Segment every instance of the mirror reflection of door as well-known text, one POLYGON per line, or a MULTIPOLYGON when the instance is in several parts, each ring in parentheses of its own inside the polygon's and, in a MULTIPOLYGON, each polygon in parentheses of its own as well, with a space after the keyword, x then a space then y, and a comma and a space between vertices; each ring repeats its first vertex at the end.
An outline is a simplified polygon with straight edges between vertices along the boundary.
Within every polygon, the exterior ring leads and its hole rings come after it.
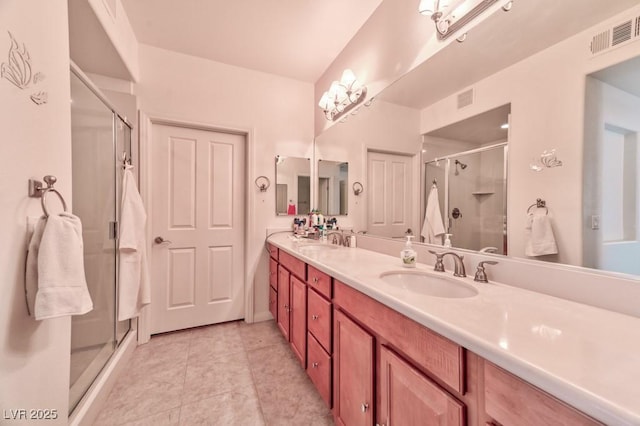
POLYGON ((637 230, 640 225, 639 204, 640 199, 638 192, 640 185, 639 167, 640 155, 639 139, 640 123, 637 116, 640 109, 640 85, 637 77, 640 70, 640 58, 635 58, 587 76, 586 86, 584 170, 593 171, 584 175, 584 190, 583 262, 584 266, 636 275, 640 275, 640 265, 637 260, 640 255, 640 240, 637 230))
POLYGON ((318 202, 318 208, 322 213, 326 214, 330 214, 329 207, 329 191, 330 179, 325 177, 319 177, 318 202))
POLYGON ((347 213, 347 198, 346 181, 342 179, 339 183, 339 195, 340 203, 339 214, 342 215, 346 215, 347 213))
POLYGON ((287 204, 288 188, 287 184, 276 184, 276 213, 281 215, 287 214, 287 204))
POLYGON ((378 235, 395 238, 405 238, 408 229, 414 229, 411 213, 413 208, 412 177, 412 160, 410 156, 368 151, 368 185, 370 189, 368 193, 368 232, 378 235))
POLYGON ((310 203, 310 176, 297 176, 298 186, 298 194, 297 213, 302 215, 306 214, 311 210, 310 203))

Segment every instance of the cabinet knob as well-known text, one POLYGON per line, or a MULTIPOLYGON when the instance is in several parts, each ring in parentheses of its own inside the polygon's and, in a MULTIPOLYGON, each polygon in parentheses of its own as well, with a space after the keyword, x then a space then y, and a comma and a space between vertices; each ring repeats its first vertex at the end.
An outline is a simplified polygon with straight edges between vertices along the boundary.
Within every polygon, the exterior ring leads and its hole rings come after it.
POLYGON ((312 368, 318 368, 319 364, 318 362, 313 362, 312 364, 312 368))
POLYGON ((362 403, 361 406, 361 410, 364 414, 365 413, 368 411, 369 405, 368 403, 362 403))
POLYGON ((314 283, 318 283, 319 280, 318 277, 313 277, 312 280, 314 283))
POLYGON ((312 315, 312 320, 318 320, 319 316, 317 315, 312 315))

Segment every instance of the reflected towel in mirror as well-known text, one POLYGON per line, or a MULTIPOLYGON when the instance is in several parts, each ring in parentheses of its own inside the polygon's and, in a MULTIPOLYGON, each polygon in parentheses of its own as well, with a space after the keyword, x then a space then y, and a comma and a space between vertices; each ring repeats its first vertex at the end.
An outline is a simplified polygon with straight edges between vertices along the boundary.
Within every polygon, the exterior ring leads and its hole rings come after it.
POLYGON ((525 230, 526 237, 525 252, 525 256, 539 256, 559 253, 552 228, 550 218, 546 213, 529 213, 525 230))
POLYGON ((442 245, 442 235, 446 233, 444 226, 440 209, 437 185, 433 184, 428 197, 424 221, 421 233, 427 243, 442 245))

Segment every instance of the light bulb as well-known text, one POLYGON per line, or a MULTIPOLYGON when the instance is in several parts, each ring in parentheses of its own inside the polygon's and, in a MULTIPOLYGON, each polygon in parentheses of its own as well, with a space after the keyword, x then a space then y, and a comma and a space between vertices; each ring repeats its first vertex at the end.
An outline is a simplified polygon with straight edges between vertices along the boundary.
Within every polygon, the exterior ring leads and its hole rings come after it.
POLYGON ((345 69, 342 75, 341 82, 344 86, 349 87, 356 81, 356 79, 355 75, 352 70, 349 69, 345 69))
POLYGON ((419 13, 423 15, 430 16, 435 12, 435 0, 421 0, 419 4, 418 11, 419 13))
POLYGON ((329 101, 329 96, 328 92, 324 92, 319 102, 318 106, 324 110, 326 110, 328 109, 330 100, 329 101))

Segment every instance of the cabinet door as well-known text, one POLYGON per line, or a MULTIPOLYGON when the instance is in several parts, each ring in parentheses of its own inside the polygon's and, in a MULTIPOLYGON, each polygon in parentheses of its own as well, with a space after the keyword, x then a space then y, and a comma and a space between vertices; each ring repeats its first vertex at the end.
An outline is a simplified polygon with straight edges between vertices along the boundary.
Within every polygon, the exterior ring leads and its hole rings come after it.
POLYGON ((292 275, 291 277, 290 300, 291 304, 290 319, 290 342, 295 355, 299 360, 303 368, 306 368, 306 319, 307 297, 307 291, 306 284, 292 275))
POLYGON ((276 320, 277 321, 277 310, 278 305, 277 296, 277 291, 272 287, 270 287, 269 304, 269 309, 275 321, 276 320))
POLYGON ((290 301, 289 297, 290 281, 290 272, 280 265, 278 268, 278 295, 277 320, 278 326, 287 340, 289 340, 290 320, 290 301))
POLYGON ((374 340, 372 336, 338 310, 334 311, 334 416, 337 424, 350 426, 367 425, 373 425, 374 377, 374 340))
POLYGON ((270 286, 277 290, 277 281, 278 265, 277 261, 273 259, 268 259, 270 260, 269 269, 269 282, 270 286))
POLYGON ((458 426, 464 425, 464 405, 450 395, 446 391, 423 375, 383 345, 380 351, 381 362, 380 369, 380 397, 381 405, 378 412, 379 424, 390 425, 458 426))

